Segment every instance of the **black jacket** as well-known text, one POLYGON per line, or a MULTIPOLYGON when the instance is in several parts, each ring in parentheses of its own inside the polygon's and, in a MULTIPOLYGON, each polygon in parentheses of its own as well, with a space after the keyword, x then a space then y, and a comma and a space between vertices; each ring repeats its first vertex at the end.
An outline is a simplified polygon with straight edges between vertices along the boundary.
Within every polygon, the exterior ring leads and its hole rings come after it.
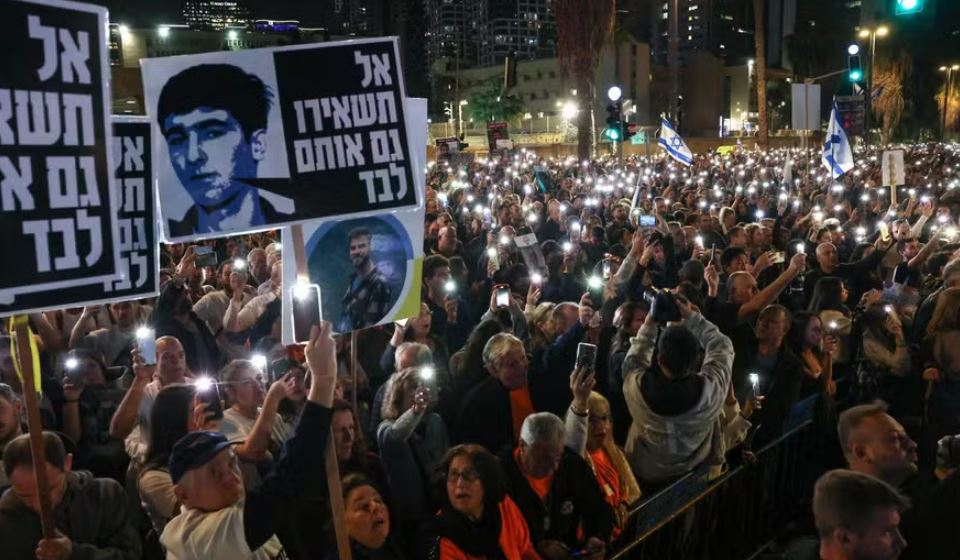
MULTIPOLYGON (((518 439, 519 434, 514 434, 509 393, 496 377, 490 376, 467 393, 461 403, 460 412, 455 431, 455 440, 461 443, 478 443, 495 454, 505 449, 511 449, 518 439)), ((544 400, 536 387, 532 383, 529 387, 531 400, 535 411, 544 411, 544 400)))
MULTIPOLYGON (((129 521, 133 516, 129 514, 127 494, 117 482, 109 479, 94 478, 90 473, 83 471, 66 473, 67 489, 62 501, 53 511, 56 528, 73 541, 73 558, 95 560, 128 560, 139 559, 141 554, 141 540, 136 530, 129 521)), ((0 542, 3 548, 2 558, 17 559, 34 558, 37 544, 42 536, 40 517, 15 496, 12 490, 7 490, 0 500, 0 542)))
POLYGON ((953 532, 960 526, 960 473, 955 472, 938 483, 929 485, 925 485, 911 496, 912 506, 902 514, 900 528, 907 542, 907 547, 901 556, 901 560, 936 560, 956 558, 957 555, 953 532))
MULTIPOLYGON (((758 448, 782 435, 784 426, 800 396, 804 375, 802 361, 783 343, 777 355, 773 370, 776 374, 773 384, 768 390, 761 408, 749 419, 753 425, 758 426, 753 448, 758 448)), ((733 338, 735 353, 732 382, 736 396, 742 403, 749 393, 748 369, 758 354, 758 342, 753 332, 733 338)))
POLYGON ((541 500, 520 470, 511 450, 504 452, 500 457, 506 480, 507 493, 517 505, 526 520, 530 533, 530 539, 534 546, 543 539, 559 540, 572 549, 580 549, 587 539, 595 537, 606 543, 609 539, 614 523, 612 511, 604 499, 593 472, 584 459, 565 447, 559 466, 554 474, 550 490, 545 500, 541 500), (583 541, 577 538, 578 526, 583 528, 583 541))
POLYGON ((191 311, 189 319, 195 327, 196 333, 187 328, 174 317, 175 307, 184 289, 171 281, 162 290, 151 318, 157 339, 163 336, 173 336, 179 340, 183 347, 187 364, 191 372, 195 374, 205 373, 213 374, 218 371, 223 363, 223 358, 212 334, 204 321, 191 311))

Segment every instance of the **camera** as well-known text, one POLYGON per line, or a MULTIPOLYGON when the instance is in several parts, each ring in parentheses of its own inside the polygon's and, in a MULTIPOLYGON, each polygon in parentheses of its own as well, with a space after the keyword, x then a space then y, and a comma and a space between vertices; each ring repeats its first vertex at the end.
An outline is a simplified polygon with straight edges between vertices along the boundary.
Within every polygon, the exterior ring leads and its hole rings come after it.
POLYGON ((660 323, 664 323, 672 321, 680 321, 681 317, 675 294, 672 293, 667 290, 653 290, 644 291, 643 298, 650 307, 650 314, 654 321, 660 323))

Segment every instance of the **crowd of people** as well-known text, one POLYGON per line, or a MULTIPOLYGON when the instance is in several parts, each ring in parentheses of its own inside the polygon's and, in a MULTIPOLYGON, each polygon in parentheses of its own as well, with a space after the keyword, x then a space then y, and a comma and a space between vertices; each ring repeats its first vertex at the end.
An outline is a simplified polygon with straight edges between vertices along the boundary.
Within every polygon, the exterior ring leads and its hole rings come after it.
POLYGON ((456 165, 432 162, 426 171, 421 313, 405 321, 336 335, 328 321, 314 328, 306 347, 281 345, 282 254, 279 231, 161 247, 160 297, 29 315, 40 348, 46 476, 56 523, 55 537, 43 536, 22 391, 6 335, 0 338, 0 490, 0 557, 41 559, 338 558, 324 456, 328 435, 332 438, 353 559, 602 559, 631 536, 633 505, 699 468, 715 477, 773 444, 801 418, 809 418, 835 451, 813 493, 810 559, 951 558, 950 530, 960 518, 960 347, 960 148, 941 144, 906 146, 906 183, 894 192, 882 184, 879 150, 859 151, 854 169, 834 179, 815 153, 784 149, 699 155, 686 167, 665 156, 591 159, 545 158, 525 149, 456 165), (156 364, 138 352, 137 330, 147 325, 155 334, 156 364), (214 249, 216 266, 203 259, 202 246, 214 249))

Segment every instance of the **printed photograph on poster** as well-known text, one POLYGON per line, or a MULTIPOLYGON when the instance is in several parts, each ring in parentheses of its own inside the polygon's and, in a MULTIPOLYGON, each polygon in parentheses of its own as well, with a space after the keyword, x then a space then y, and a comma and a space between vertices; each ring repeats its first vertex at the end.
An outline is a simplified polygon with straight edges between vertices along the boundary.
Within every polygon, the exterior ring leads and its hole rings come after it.
POLYGON ((121 254, 117 279, 22 295, 17 297, 13 305, 0 305, 0 316, 11 314, 16 310, 33 312, 155 296, 159 294, 159 254, 156 228, 155 197, 152 180, 151 149, 151 127, 147 117, 123 117, 113 116, 112 121, 113 131, 112 158, 118 207, 118 245, 121 254))
MULTIPOLYGON (((52 293, 67 293, 76 286, 119 281, 120 265, 117 197, 114 192, 111 146, 109 71, 106 35, 107 15, 105 8, 72 2, 11 0, 0 4, 0 49, 8 55, 0 58, 0 234, 11 265, 0 277, 0 315, 31 310, 36 295, 43 295, 46 303, 52 293)), ((66 302, 78 301, 74 295, 64 295, 66 302)))
POLYGON ((164 239, 173 242, 247 232, 323 218, 368 215, 388 209, 414 208, 418 204, 403 101, 403 82, 395 38, 382 38, 141 60, 146 104, 155 129, 156 171, 164 239), (337 80, 316 80, 316 68, 326 68, 337 80))
MULTIPOLYGON (((320 285, 321 317, 333 324, 335 332, 348 332, 416 315, 419 311, 422 260, 423 210, 394 213, 355 219, 302 225, 309 278, 307 283, 320 285)), ((292 309, 291 291, 297 279, 294 258, 283 260, 284 296, 283 306, 292 309)), ((290 321, 291 313, 284 312, 283 344, 293 344, 290 321)), ((294 255, 290 235, 283 235, 284 255, 294 255)))

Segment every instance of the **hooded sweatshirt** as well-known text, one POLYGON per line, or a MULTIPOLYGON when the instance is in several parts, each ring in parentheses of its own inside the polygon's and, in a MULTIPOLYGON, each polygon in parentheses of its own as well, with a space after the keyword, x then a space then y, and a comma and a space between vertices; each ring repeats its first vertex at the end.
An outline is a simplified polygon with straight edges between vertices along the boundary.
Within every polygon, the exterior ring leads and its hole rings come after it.
POLYGON ((632 467, 641 479, 649 483, 661 483, 690 472, 710 458, 722 458, 724 452, 722 440, 723 431, 720 416, 731 379, 734 354, 731 340, 699 313, 693 313, 683 323, 700 342, 706 352, 700 372, 691 375, 696 376, 701 388, 695 405, 687 410, 669 414, 655 412, 641 390, 642 382, 650 367, 658 333, 657 325, 644 324, 631 341, 631 346, 624 363, 623 393, 633 421, 624 450, 632 467))

